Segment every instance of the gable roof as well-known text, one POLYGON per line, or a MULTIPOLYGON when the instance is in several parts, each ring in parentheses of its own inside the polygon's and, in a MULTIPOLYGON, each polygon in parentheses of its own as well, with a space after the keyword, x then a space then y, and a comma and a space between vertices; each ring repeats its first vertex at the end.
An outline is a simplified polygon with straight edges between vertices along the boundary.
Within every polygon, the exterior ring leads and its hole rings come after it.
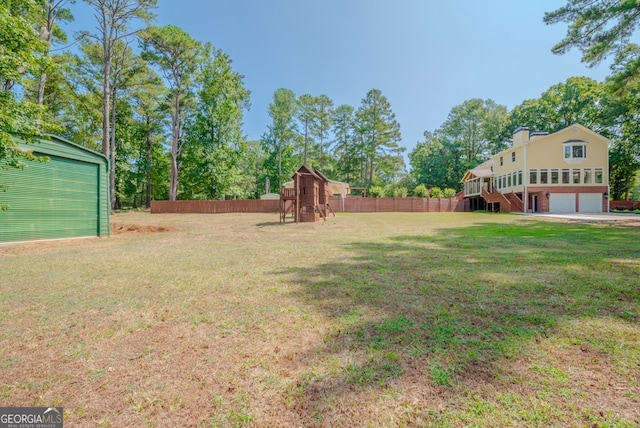
POLYGON ((305 165, 303 165, 297 169, 295 173, 290 178, 295 179, 296 174, 304 174, 313 176, 316 180, 321 178, 312 170, 305 165))
MULTIPOLYGON (((600 134, 578 123, 575 123, 571 125, 553 133, 549 134, 539 133, 536 136, 536 130, 529 135, 536 138, 531 138, 523 143, 523 145, 530 145, 539 143, 562 134, 569 134, 566 141, 570 141, 575 138, 569 135, 579 131, 587 133, 596 140, 600 140, 608 145, 612 142, 600 134)), ((512 151, 516 147, 512 146, 493 155, 494 157, 499 156, 512 151)))
POLYGON ((314 170, 315 174, 320 177, 320 178, 326 182, 329 182, 329 180, 322 172, 318 170, 314 170))
MULTIPOLYGON (((597 139, 607 142, 607 144, 611 144, 611 140, 592 130, 578 123, 575 123, 571 125, 550 135, 555 135, 560 133, 572 131, 573 129, 577 129, 581 130, 590 134, 597 139)), ((547 136, 541 137, 532 141, 536 141, 539 139, 546 138, 547 136)))
POLYGON ((488 177, 493 175, 493 169, 492 171, 493 163, 493 159, 489 159, 476 167, 467 171, 460 182, 465 182, 474 177, 488 177))
POLYGON ((13 136, 14 140, 18 143, 18 148, 23 151, 30 153, 36 153, 48 156, 55 156, 79 160, 91 163, 109 163, 108 159, 104 154, 72 142, 58 136, 48 134, 40 138, 36 138, 32 141, 28 141, 17 136, 13 136))

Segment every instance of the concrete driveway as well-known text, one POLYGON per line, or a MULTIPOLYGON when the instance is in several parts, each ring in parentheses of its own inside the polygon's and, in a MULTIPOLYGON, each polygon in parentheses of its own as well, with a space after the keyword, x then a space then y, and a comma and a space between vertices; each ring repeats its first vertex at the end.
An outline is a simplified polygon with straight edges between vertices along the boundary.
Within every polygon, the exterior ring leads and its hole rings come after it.
POLYGON ((557 218, 571 221, 592 222, 604 222, 611 223, 611 222, 624 224, 627 223, 636 223, 640 224, 640 215, 636 214, 622 213, 536 213, 534 214, 525 214, 528 215, 538 217, 557 218))

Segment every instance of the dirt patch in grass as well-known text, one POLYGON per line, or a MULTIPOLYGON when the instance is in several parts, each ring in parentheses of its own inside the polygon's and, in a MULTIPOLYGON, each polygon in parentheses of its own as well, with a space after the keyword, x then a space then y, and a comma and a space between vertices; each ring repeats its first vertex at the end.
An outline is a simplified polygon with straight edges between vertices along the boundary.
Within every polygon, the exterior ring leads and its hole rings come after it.
POLYGON ((600 220, 577 218, 564 218, 548 216, 549 217, 538 217, 540 220, 552 222, 556 222, 570 224, 582 224, 596 226, 615 226, 636 227, 640 227, 640 215, 633 217, 629 217, 612 220, 600 220))
POLYGON ((172 230, 173 228, 166 226, 161 225, 143 224, 131 224, 111 223, 111 233, 116 235, 121 234, 136 233, 140 233, 144 234, 149 233, 153 233, 166 232, 172 230))
POLYGON ((640 227, 640 215, 636 220, 635 218, 621 220, 603 221, 597 221, 597 222, 586 220, 571 220, 570 222, 578 223, 583 224, 599 224, 609 226, 619 226, 636 227, 640 227))

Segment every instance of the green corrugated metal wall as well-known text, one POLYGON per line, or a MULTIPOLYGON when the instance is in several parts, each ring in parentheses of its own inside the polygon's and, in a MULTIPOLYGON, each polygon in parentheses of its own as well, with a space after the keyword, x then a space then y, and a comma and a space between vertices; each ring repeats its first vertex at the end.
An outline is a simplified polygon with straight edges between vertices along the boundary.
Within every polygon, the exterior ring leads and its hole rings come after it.
POLYGON ((41 140, 38 144, 30 145, 21 144, 21 148, 31 150, 38 156, 47 156, 50 161, 42 163, 29 161, 23 170, 12 168, 0 170, 0 182, 8 187, 7 192, 0 192, 0 203, 10 206, 8 210, 0 213, 0 242, 10 242, 14 241, 108 235, 109 231, 109 212, 107 180, 108 163, 102 155, 56 137, 49 140, 41 140))

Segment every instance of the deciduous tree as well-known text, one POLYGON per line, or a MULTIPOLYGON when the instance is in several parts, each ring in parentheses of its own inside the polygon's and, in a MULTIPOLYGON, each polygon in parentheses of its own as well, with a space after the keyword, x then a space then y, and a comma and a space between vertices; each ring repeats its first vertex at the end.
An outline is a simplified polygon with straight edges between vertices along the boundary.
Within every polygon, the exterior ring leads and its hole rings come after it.
POLYGON ((546 131, 552 133, 565 128, 573 124, 578 123, 604 135, 610 136, 609 129, 612 124, 612 114, 611 109, 612 103, 607 92, 605 84, 586 77, 571 77, 565 82, 554 85, 541 94, 540 98, 527 100, 514 108, 510 114, 511 131, 520 126, 528 126, 533 130, 546 131))
POLYGON ((508 147, 508 142, 510 135, 508 128, 509 115, 506 107, 498 104, 492 100, 472 99, 452 108, 446 120, 441 126, 438 133, 443 139, 451 142, 459 147, 461 156, 459 161, 463 170, 471 168, 484 161, 494 154, 508 147))
POLYGON ((435 132, 425 131, 423 141, 418 143, 414 149, 408 155, 411 167, 411 175, 416 183, 424 184, 429 188, 436 187, 461 189, 460 180, 466 170, 464 166, 459 160, 462 156, 462 147, 454 143, 435 132))
POLYGON ((185 129, 185 143, 183 157, 184 176, 189 176, 188 183, 184 190, 194 197, 222 199, 228 196, 245 197, 245 190, 242 186, 242 173, 240 166, 245 144, 242 129, 244 113, 249 107, 250 93, 244 86, 244 76, 233 70, 231 57, 221 50, 208 47, 208 57, 199 73, 196 112, 191 124, 185 129))
POLYGON ((40 13, 39 5, 33 0, 24 0, 20 2, 0 2, 0 150, 0 161, 4 166, 15 167, 22 166, 21 160, 33 157, 29 154, 18 149, 14 136, 17 136, 29 142, 47 133, 59 131, 59 128, 49 121, 42 106, 18 94, 17 88, 24 88, 27 79, 37 76, 41 67, 49 59, 41 57, 46 47, 35 28, 34 21, 29 20, 40 13))
MULTIPOLYGON (((42 55, 46 57, 50 55, 55 43, 67 43, 67 35, 58 24, 61 22, 68 22, 73 20, 73 16, 69 8, 65 6, 75 3, 75 0, 39 0, 40 4, 39 12, 35 23, 39 25, 40 37, 45 43, 42 55)), ((45 87, 50 67, 47 67, 47 62, 42 62, 38 80, 37 97, 37 101, 40 105, 44 104, 45 87)))

